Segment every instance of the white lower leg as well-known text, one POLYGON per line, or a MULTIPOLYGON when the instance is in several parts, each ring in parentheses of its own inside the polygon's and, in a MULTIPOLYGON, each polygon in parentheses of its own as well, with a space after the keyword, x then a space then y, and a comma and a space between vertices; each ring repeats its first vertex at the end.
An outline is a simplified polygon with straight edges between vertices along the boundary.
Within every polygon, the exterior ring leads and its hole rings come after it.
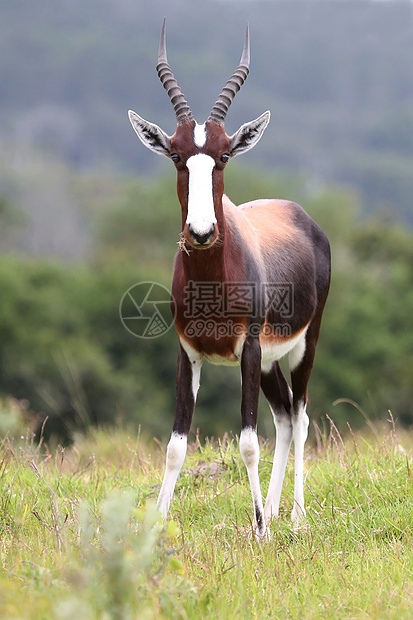
POLYGON ((178 477, 184 461, 187 449, 187 436, 173 432, 167 448, 166 464, 166 468, 162 484, 157 503, 157 506, 164 519, 166 519, 170 504, 176 483, 178 477))
POLYGON ((295 452, 295 471, 294 494, 294 505, 291 517, 293 521, 298 521, 302 517, 306 515, 304 497, 304 448, 308 433, 309 419, 307 414, 305 405, 301 404, 293 419, 293 437, 295 452))
POLYGON ((270 482, 265 505, 265 517, 267 522, 273 518, 278 516, 282 487, 292 439, 292 428, 290 419, 287 415, 276 417, 274 414, 274 421, 276 429, 276 445, 270 482))
POLYGON ((265 534, 265 523, 262 496, 260 486, 258 467, 260 452, 257 434, 253 428, 246 428, 241 431, 239 444, 242 458, 246 466, 248 474, 254 507, 255 520, 257 528, 256 533, 258 538, 262 539, 265 534))

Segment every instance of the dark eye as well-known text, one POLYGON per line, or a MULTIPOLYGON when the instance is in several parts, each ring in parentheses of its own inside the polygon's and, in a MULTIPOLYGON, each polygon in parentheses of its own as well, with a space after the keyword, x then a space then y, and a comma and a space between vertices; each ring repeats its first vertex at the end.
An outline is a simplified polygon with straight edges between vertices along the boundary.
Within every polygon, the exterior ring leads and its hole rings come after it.
POLYGON ((178 163, 180 160, 180 156, 178 154, 174 153, 175 154, 171 154, 171 158, 174 163, 178 163))
POLYGON ((229 161, 230 157, 230 155, 226 153, 224 153, 224 155, 223 153, 220 159, 222 160, 220 161, 226 164, 229 161))

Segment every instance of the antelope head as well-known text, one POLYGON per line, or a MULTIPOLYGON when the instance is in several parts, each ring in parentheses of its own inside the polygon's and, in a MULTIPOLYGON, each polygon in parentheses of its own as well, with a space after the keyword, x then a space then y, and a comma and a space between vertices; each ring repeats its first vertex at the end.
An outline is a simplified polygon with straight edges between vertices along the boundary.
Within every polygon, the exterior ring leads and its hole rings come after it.
POLYGON ((160 79, 170 98, 176 115, 177 127, 175 134, 170 137, 158 126, 145 120, 133 111, 129 111, 129 117, 133 128, 144 145, 153 151, 166 156, 172 160, 176 167, 178 196, 182 207, 182 223, 184 239, 195 249, 206 249, 211 247, 219 236, 219 228, 222 223, 222 198, 224 190, 224 169, 230 159, 251 149, 260 139, 270 119, 270 111, 266 112, 255 120, 244 124, 231 136, 226 135, 224 125, 226 116, 231 103, 247 77, 249 71, 250 55, 249 28, 247 27, 241 60, 238 67, 226 84, 213 107, 208 119, 202 125, 196 122, 180 88, 168 64, 166 50, 166 20, 163 21, 158 57, 157 71, 160 79))

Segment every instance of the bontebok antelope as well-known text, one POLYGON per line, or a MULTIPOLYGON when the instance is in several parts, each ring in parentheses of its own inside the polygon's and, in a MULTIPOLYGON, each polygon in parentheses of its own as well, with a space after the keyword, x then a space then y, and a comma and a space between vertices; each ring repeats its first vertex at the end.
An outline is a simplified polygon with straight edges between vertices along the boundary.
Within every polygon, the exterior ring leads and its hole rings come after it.
POLYGON ((256 200, 236 207, 224 193, 224 170, 230 159, 255 147, 271 118, 268 111, 256 119, 243 125, 231 137, 226 134, 224 124, 229 106, 249 73, 250 48, 248 26, 240 64, 224 87, 207 120, 202 125, 196 122, 167 61, 164 20, 161 35, 157 67, 158 75, 172 102, 177 120, 176 132, 171 136, 130 110, 129 117, 135 132, 146 147, 171 159, 177 169, 177 191, 182 211, 182 235, 175 261, 172 288, 172 303, 179 343, 175 419, 166 457, 166 468, 158 500, 158 508, 166 519, 176 482, 186 454, 187 442, 200 380, 201 365, 205 358, 215 364, 240 364, 242 380, 240 451, 248 473, 254 508, 256 536, 260 539, 265 536, 267 524, 278 515, 281 492, 290 446, 294 441, 295 453, 295 472, 293 522, 305 516, 304 495, 304 447, 308 431, 307 386, 311 371, 330 279, 330 253, 328 240, 320 228, 298 204, 284 200, 256 200), (276 444, 272 472, 264 508, 258 470, 260 450, 257 435, 257 411, 260 385, 271 409, 276 429, 276 444), (288 354, 291 374, 291 390, 281 371, 278 360, 288 354))

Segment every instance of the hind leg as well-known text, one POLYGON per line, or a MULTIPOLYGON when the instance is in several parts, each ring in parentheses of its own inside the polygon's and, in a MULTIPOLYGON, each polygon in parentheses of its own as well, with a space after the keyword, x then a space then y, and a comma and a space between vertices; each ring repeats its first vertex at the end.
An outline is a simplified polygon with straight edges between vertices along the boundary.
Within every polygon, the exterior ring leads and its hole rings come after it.
POLYGON ((294 496, 294 504, 291 517, 293 521, 297 522, 306 515, 304 496, 304 448, 308 433, 309 419, 306 411, 308 398, 307 387, 313 365, 316 346, 319 334, 323 306, 321 307, 304 333, 303 337, 291 351, 289 357, 293 398, 292 433, 294 443, 295 463, 294 496))
POLYGON ((272 411, 276 432, 276 444, 271 477, 264 510, 265 518, 267 522, 273 518, 278 516, 282 487, 291 444, 293 436, 292 417, 292 403, 291 392, 277 361, 270 365, 262 367, 261 376, 261 387, 272 411))

